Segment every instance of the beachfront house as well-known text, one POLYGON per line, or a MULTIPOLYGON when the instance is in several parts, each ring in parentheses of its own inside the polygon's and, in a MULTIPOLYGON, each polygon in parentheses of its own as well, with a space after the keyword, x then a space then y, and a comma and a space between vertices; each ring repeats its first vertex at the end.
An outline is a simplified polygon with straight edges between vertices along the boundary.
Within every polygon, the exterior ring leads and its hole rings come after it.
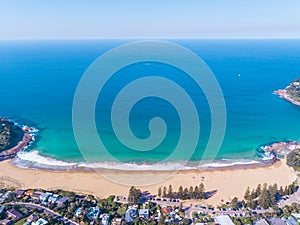
POLYGON ((69 199, 70 198, 65 196, 63 197, 59 199, 58 199, 56 203, 58 207, 60 207, 67 203, 67 202, 69 199))
POLYGON ((44 193, 42 193, 39 198, 41 202, 46 203, 48 200, 51 195, 52 197, 52 193, 48 192, 44 193))
POLYGON ((228 216, 230 215, 219 215, 221 216, 216 216, 215 221, 217 224, 224 225, 234 225, 234 224, 230 217, 228 216))
POLYGON ((44 193, 42 192, 36 191, 31 194, 31 198, 35 200, 40 200, 40 196, 44 193))
POLYGON ((140 209, 138 212, 140 218, 149 219, 149 209, 140 209))
POLYGON ((172 211, 172 209, 166 206, 162 206, 161 211, 163 214, 163 215, 168 216, 169 216, 169 215, 172 211))
POLYGON ((23 216, 20 212, 14 209, 9 209, 8 211, 7 209, 7 213, 9 217, 10 217, 15 221, 16 221, 20 220, 23 216))
POLYGON ((10 196, 12 192, 11 191, 7 191, 6 193, 2 195, 0 199, 0 203, 4 203, 6 199, 10 196))
POLYGON ((51 195, 50 195, 48 199, 48 202, 52 204, 55 204, 59 198, 59 195, 55 194, 51 195))
POLYGON ((25 190, 19 190, 15 191, 15 193, 17 197, 18 198, 22 198, 24 196, 25 190))
POLYGON ((100 212, 100 208, 97 206, 95 207, 93 207, 89 208, 87 215, 87 218, 91 219, 89 220, 94 220, 99 216, 100 212))
POLYGON ((128 223, 132 222, 135 218, 137 215, 137 209, 133 207, 129 207, 126 212, 125 215, 125 221, 128 223))
POLYGON ((76 196, 75 200, 79 202, 80 203, 84 201, 85 197, 86 196, 80 195, 76 195, 76 196))

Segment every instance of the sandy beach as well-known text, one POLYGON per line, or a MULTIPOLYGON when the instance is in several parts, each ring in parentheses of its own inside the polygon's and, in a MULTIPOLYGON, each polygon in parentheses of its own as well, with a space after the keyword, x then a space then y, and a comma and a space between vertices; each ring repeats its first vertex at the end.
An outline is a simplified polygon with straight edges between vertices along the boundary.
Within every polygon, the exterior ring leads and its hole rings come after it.
MULTIPOLYGON (((285 163, 284 159, 272 165, 264 167, 242 169, 224 169, 209 171, 200 171, 196 170, 180 171, 176 173, 173 177, 161 183, 139 188, 143 190, 147 190, 156 195, 159 186, 167 186, 171 183, 176 191, 181 184, 183 186, 198 185, 203 182, 207 191, 217 190, 216 194, 201 204, 207 204, 218 205, 222 199, 226 202, 235 196, 242 198, 247 187, 255 188, 260 183, 266 183, 271 184, 276 183, 283 186, 292 183, 296 178, 296 174, 285 163)), ((100 197, 106 197, 110 195, 122 195, 127 196, 129 186, 117 184, 106 179, 95 172, 87 172, 71 171, 59 172, 19 168, 13 165, 10 160, 0 162, 0 181, 11 186, 16 186, 19 188, 41 188, 50 190, 59 188, 67 190, 71 190, 83 193, 90 193, 100 197)), ((110 174, 108 175, 142 181, 159 175, 163 176, 163 172, 155 172, 145 171, 141 172, 125 171, 115 171, 111 170, 105 172, 110 174)))

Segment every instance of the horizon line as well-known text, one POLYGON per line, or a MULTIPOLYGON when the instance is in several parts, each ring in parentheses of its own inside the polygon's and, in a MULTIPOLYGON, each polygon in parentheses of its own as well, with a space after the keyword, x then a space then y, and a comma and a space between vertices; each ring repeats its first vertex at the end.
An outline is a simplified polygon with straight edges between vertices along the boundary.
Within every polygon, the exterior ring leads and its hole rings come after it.
POLYGON ((119 38, 115 37, 107 38, 86 38, 82 37, 84 38, 0 38, 0 41, 16 41, 21 40, 19 41, 25 40, 23 41, 30 40, 159 40, 157 39, 164 40, 271 40, 275 39, 280 40, 288 40, 293 39, 295 40, 300 39, 300 37, 204 37, 206 38, 202 37, 197 38, 197 37, 193 38, 187 37, 177 37, 179 38, 171 37, 172 38, 164 37, 127 37, 119 38))

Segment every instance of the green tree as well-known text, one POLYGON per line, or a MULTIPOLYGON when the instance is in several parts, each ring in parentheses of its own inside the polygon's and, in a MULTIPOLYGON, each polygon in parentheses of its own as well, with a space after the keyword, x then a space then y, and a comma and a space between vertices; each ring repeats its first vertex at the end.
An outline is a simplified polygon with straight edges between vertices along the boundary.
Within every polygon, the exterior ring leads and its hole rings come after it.
POLYGON ((261 188, 262 190, 261 185, 262 184, 258 184, 258 185, 255 192, 256 196, 259 196, 261 193, 261 188))
POLYGON ((167 195, 167 189, 164 185, 163 190, 163 192, 162 197, 166 197, 167 195))
POLYGON ((244 199, 248 201, 252 200, 250 198, 250 187, 247 187, 246 191, 244 195, 244 199))
POLYGON ((172 198, 173 190, 172 185, 169 185, 168 191, 168 195, 166 195, 170 198, 172 198))
POLYGON ((195 186, 194 191, 194 197, 195 199, 199 199, 199 190, 198 186, 195 186))
POLYGON ((184 188, 183 193, 183 199, 187 199, 188 197, 188 188, 184 188))
POLYGON ((233 208, 234 209, 239 208, 239 201, 237 197, 234 197, 231 201, 231 208, 233 208))
POLYGON ((204 184, 201 182, 199 186, 199 198, 202 199, 206 199, 206 196, 204 184))
POLYGON ((183 188, 181 185, 178 190, 178 197, 179 199, 183 199, 183 188))
POLYGON ((129 191, 128 200, 131 203, 137 204, 139 199, 140 199, 141 195, 141 190, 139 189, 137 189, 133 186, 132 186, 129 191))
POLYGON ((288 166, 297 167, 299 167, 300 165, 300 149, 296 149, 291 152, 287 154, 287 160, 286 162, 288 166))
POLYGON ((158 192, 158 197, 161 197, 162 195, 162 191, 161 187, 159 187, 158 192))
POLYGON ((188 196, 190 199, 194 199, 194 190, 193 186, 190 186, 188 194, 188 196))

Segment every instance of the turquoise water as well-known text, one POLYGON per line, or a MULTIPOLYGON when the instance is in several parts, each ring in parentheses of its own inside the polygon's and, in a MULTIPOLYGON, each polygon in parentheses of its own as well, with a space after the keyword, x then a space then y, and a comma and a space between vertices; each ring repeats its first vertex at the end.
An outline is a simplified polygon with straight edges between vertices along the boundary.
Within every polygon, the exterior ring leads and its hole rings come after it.
MULTIPOLYGON (((175 42, 191 50, 200 56, 213 71, 223 91, 227 110, 227 125, 224 141, 216 159, 256 159, 255 150, 258 145, 286 139, 300 140, 300 108, 285 101, 272 94, 273 90, 284 88, 293 80, 300 76, 300 40, 176 40, 175 42)), ((20 123, 36 127, 39 131, 36 142, 27 150, 32 152, 23 158, 29 161, 45 160, 42 156, 69 162, 80 162, 84 160, 76 144, 72 128, 72 102, 76 88, 81 77, 90 64, 101 55, 112 48, 130 41, 120 40, 101 41, 0 41, 0 115, 8 117, 20 123)), ((110 105, 118 90, 131 81, 143 75, 147 66, 147 73, 156 74, 172 79, 181 84, 187 92, 195 101, 200 117, 201 128, 200 141, 191 160, 201 160, 209 136, 211 121, 209 108, 206 100, 202 92, 177 69, 156 63, 146 64, 141 64, 127 67, 116 74, 107 85, 100 96, 96 109, 96 118, 99 135, 115 157, 122 162, 158 162, 167 157, 172 151, 178 140, 180 127, 178 115, 173 107, 163 100, 152 98, 146 99, 135 106, 132 111, 131 122, 131 128, 137 137, 145 138, 149 135, 148 120, 154 116, 162 116, 168 125, 168 134, 162 145, 152 151, 144 153, 137 153, 125 147, 118 141, 113 133, 108 119, 110 105)), ((104 155, 103 158, 97 158, 93 161, 107 161, 104 155)), ((178 161, 182 160, 179 154, 178 161)))

